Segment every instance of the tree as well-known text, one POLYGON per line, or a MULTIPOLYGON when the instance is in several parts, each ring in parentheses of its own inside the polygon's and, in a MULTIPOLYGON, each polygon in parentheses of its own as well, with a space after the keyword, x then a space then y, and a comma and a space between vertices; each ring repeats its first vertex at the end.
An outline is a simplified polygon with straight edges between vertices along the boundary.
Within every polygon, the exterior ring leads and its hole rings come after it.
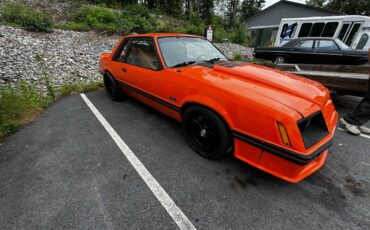
POLYGON ((214 5, 214 1, 212 0, 203 0, 199 2, 201 2, 201 6, 200 6, 199 11, 201 18, 206 22, 204 23, 208 24, 212 22, 213 9, 214 5))
POLYGON ((247 18, 260 11, 263 7, 265 3, 265 0, 244 0, 241 5, 241 14, 242 20, 246 20, 247 18))
POLYGON ((325 4, 327 1, 328 0, 306 0, 306 4, 312 6, 316 7, 323 8, 325 4))
POLYGON ((221 13, 226 23, 225 23, 229 28, 234 27, 235 27, 237 21, 239 10, 240 5, 240 1, 238 0, 219 0, 218 3, 219 4, 218 8, 220 9, 220 13, 221 13))
POLYGON ((370 15, 370 1, 368 0, 355 0, 357 1, 351 0, 328 0, 328 3, 326 4, 326 8, 334 10, 345 14, 358 15, 370 15))
POLYGON ((355 0, 357 1, 351 0, 306 0, 306 4, 313 6, 332 10, 337 11, 344 14, 357 15, 370 15, 370 1, 368 0, 355 0))

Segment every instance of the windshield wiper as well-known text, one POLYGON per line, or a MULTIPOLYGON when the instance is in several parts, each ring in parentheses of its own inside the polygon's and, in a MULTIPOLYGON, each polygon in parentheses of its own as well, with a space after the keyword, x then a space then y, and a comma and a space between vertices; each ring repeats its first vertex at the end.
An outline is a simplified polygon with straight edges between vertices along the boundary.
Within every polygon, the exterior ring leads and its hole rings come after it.
POLYGON ((205 60, 205 62, 209 62, 212 63, 216 61, 219 61, 220 59, 218 56, 217 58, 213 58, 208 60, 205 60))
POLYGON ((182 67, 190 65, 196 63, 196 61, 184 61, 186 62, 179 63, 171 67, 177 68, 175 67, 182 67))

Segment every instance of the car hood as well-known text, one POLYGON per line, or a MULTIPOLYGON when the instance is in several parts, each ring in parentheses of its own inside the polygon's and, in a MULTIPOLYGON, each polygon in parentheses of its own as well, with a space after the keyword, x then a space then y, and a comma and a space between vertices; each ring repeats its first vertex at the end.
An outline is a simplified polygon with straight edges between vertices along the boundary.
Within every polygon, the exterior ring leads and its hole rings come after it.
POLYGON ((246 97, 250 97, 255 93, 262 95, 273 100, 281 103, 297 111, 304 117, 306 117, 318 110, 325 107, 330 96, 328 89, 327 89, 319 83, 296 75, 258 65, 238 62, 224 62, 210 66, 205 66, 190 68, 193 71, 204 71, 203 77, 206 81, 233 93, 246 97))

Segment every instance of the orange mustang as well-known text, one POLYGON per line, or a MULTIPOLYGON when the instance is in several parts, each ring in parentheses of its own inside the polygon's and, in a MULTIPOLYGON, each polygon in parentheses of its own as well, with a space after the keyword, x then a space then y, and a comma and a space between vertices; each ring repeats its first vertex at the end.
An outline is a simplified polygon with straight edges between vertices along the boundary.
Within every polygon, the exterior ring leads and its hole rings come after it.
POLYGON ((319 83, 288 73, 248 63, 230 61, 211 43, 202 37, 183 34, 144 34, 124 36, 110 53, 100 55, 100 70, 103 75, 107 94, 114 100, 119 100, 123 95, 129 95, 149 105, 182 123, 186 139, 191 148, 202 156, 209 159, 217 159, 229 153, 241 160, 289 182, 298 182, 319 169, 324 163, 331 145, 338 118, 328 90, 319 83))

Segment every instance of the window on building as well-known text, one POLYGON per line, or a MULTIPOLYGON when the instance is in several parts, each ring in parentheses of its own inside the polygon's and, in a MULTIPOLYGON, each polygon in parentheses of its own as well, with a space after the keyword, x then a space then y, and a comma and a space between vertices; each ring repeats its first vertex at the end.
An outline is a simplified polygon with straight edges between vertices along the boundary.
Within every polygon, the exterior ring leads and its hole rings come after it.
POLYGON ((355 23, 352 27, 350 32, 347 38, 345 43, 349 46, 351 46, 352 42, 353 42, 354 38, 358 31, 361 25, 361 23, 355 23))
POLYGON ((308 37, 308 36, 310 33, 312 25, 312 23, 303 23, 301 26, 300 31, 298 35, 298 37, 308 37))
POLYGON ((339 39, 343 41, 348 29, 349 25, 349 23, 344 23, 346 24, 343 24, 338 36, 339 39))
POLYGON ((313 45, 313 40, 306 40, 302 41, 296 44, 295 47, 297 48, 312 49, 313 45))
POLYGON ((321 36, 324 37, 333 37, 335 33, 339 23, 337 22, 330 22, 326 23, 321 36))
POLYGON ((368 41, 369 37, 367 34, 363 34, 360 39, 356 47, 356 49, 363 49, 368 41))
POLYGON ((333 40, 316 40, 316 44, 315 49, 320 50, 339 50, 339 48, 333 40))
POLYGON ((312 28, 310 33, 310 37, 320 37, 322 33, 323 29, 325 25, 325 23, 314 23, 314 24, 312 28))

